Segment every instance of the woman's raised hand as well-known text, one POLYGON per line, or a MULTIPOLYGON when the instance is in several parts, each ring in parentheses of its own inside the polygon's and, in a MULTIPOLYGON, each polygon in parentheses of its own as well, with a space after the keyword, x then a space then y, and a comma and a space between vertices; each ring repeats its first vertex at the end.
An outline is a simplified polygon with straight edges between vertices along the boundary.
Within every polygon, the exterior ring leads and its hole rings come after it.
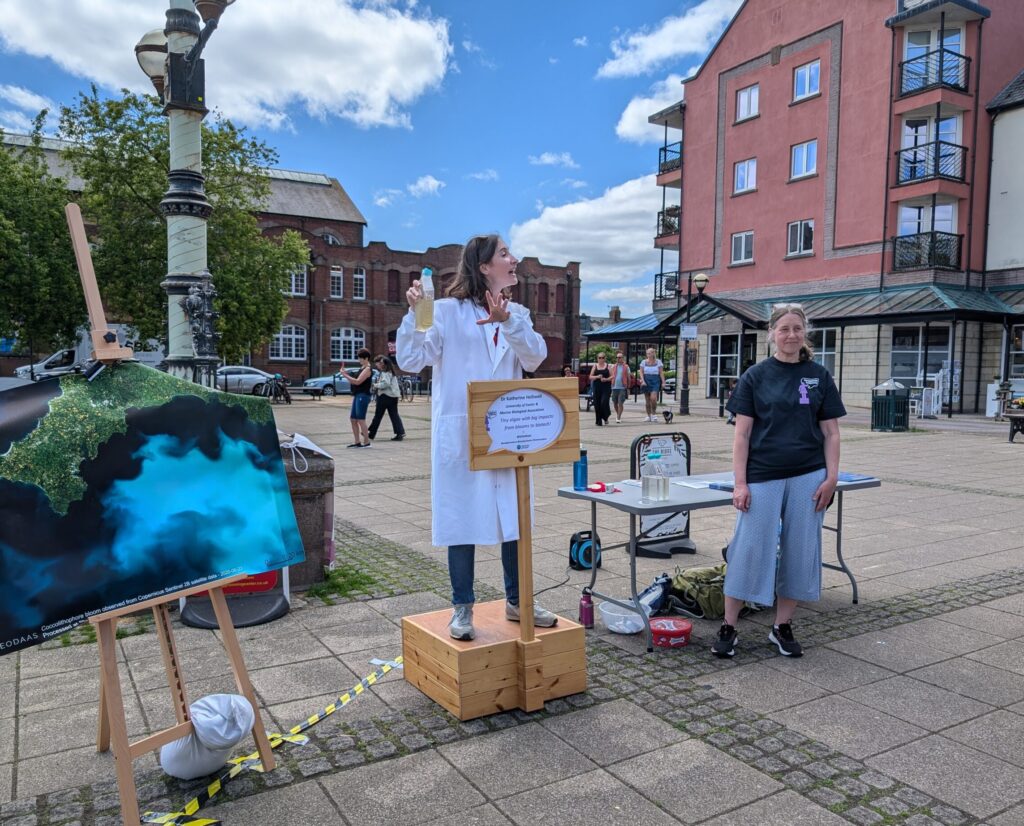
POLYGON ((477 321, 478 325, 490 323, 500 323, 505 321, 510 317, 510 313, 508 309, 509 299, 499 292, 496 298, 490 291, 486 291, 485 294, 489 311, 489 317, 477 321))
POLYGON ((424 295, 420 280, 414 280, 407 291, 406 295, 409 306, 413 309, 420 299, 422 299, 424 295))

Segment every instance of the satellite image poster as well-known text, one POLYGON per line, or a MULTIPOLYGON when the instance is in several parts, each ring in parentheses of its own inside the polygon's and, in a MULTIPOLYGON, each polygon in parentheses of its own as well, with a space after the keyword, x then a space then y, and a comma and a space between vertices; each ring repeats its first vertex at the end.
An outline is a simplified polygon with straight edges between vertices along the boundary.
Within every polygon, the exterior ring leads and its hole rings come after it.
POLYGON ((93 615, 237 573, 256 574, 303 561, 303 552, 269 401, 209 390, 131 361, 106 368, 90 382, 77 373, 0 392, 0 656, 61 635, 93 615))

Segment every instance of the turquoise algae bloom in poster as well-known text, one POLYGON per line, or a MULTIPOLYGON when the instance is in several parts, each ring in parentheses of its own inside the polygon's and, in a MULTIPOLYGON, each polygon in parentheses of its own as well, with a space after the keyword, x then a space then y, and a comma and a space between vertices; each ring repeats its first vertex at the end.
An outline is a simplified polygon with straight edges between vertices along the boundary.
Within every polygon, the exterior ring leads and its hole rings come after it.
POLYGON ((0 393, 0 655, 58 636, 94 614, 234 574, 257 574, 301 562, 304 557, 269 401, 215 392, 129 361, 103 370, 91 383, 79 374, 38 382, 0 393))

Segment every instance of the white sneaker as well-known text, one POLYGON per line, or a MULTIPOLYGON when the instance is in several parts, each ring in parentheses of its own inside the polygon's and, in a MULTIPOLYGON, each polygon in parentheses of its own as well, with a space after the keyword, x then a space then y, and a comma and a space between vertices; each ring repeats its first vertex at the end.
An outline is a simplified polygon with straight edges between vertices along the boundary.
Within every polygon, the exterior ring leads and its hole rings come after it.
POLYGON ((616 424, 620 424, 621 422, 621 417, 616 417, 616 424))
MULTIPOLYGON (((533 608, 534 614, 534 625, 540 627, 552 627, 557 624, 558 618, 555 614, 543 608, 535 603, 533 608)), ((520 622, 520 613, 519 606, 506 601, 506 606, 505 615, 508 620, 515 622, 520 622)))
POLYGON ((453 614, 449 624, 449 631, 451 638, 459 640, 470 640, 474 639, 475 633, 472 623, 473 604, 459 604, 454 606, 453 614))

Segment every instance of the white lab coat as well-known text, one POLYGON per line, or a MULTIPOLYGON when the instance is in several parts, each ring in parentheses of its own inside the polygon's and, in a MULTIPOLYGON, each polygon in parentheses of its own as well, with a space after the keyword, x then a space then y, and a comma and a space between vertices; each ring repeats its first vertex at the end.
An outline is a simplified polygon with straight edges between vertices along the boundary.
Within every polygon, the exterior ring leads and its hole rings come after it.
POLYGON ((488 314, 471 301, 448 298, 435 301, 433 326, 426 332, 416 332, 414 312, 407 313, 398 329, 396 347, 397 362, 404 371, 416 373, 432 365, 432 441, 431 460, 432 542, 436 547, 460 544, 491 545, 518 539, 518 507, 514 469, 471 471, 469 465, 467 398, 466 383, 478 380, 521 380, 523 370, 534 371, 548 355, 544 338, 533 330, 528 310, 519 304, 509 303, 510 317, 499 325, 476 323, 488 314), (497 346, 493 342, 496 326, 499 330, 497 346))

